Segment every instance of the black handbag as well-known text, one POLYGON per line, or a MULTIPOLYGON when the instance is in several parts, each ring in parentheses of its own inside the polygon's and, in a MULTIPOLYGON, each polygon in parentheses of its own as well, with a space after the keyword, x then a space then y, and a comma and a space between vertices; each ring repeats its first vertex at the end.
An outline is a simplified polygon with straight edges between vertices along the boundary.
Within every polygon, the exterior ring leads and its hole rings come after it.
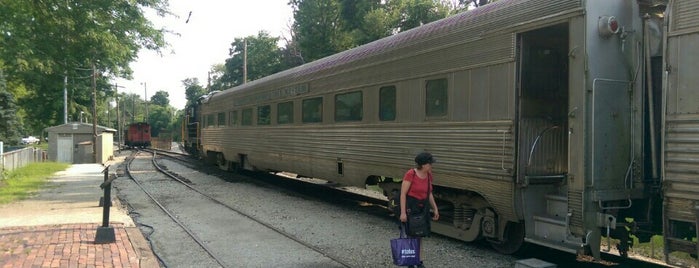
POLYGON ((407 235, 415 237, 425 237, 430 235, 431 229, 429 213, 429 195, 431 191, 431 177, 428 180, 428 197, 424 200, 419 200, 415 198, 410 196, 406 196, 406 206, 408 207, 407 216, 407 235))

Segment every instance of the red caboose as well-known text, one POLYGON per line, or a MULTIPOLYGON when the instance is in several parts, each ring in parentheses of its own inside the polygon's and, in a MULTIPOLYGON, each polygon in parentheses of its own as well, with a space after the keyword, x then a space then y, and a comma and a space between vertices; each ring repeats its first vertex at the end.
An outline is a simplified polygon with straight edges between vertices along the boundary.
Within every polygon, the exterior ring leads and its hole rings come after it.
POLYGON ((137 123, 133 123, 129 125, 127 130, 125 134, 126 134, 125 145, 128 147, 151 147, 151 128, 149 124, 144 122, 139 122, 137 123))

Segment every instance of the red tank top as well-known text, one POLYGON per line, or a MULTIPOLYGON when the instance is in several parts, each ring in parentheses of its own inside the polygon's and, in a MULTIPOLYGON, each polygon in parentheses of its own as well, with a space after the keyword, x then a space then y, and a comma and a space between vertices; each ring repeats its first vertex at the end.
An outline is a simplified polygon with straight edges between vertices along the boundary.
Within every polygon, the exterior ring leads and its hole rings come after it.
POLYGON ((414 169, 411 169, 405 173, 403 180, 411 182, 411 185, 407 195, 411 196, 419 200, 424 200, 428 197, 428 193, 429 185, 432 179, 432 174, 428 172, 428 177, 423 179, 418 177, 414 169))

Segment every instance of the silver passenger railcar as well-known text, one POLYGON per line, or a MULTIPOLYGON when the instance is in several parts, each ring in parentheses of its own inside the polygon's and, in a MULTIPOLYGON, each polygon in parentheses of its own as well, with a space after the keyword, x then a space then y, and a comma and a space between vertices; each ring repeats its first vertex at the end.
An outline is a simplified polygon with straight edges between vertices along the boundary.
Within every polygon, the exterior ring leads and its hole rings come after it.
POLYGON ((666 233, 666 253, 674 250, 696 253, 696 242, 679 239, 670 229, 696 228, 699 141, 696 80, 662 70, 679 69, 686 75, 697 70, 685 59, 687 52, 697 58, 697 3, 691 0, 663 1, 639 0, 594 1, 572 0, 503 0, 208 96, 200 102, 201 154, 224 169, 288 171, 350 185, 378 184, 388 197, 399 188, 401 178, 416 153, 428 150, 438 158, 434 191, 443 218, 432 225, 435 232, 467 241, 486 239, 499 251, 512 254, 526 241, 570 252, 589 251, 598 259, 603 235, 620 239, 619 251, 626 254, 631 231, 643 241, 658 233, 666 233), (671 179, 668 198, 663 203, 661 184, 664 175, 671 179), (665 103, 676 112, 664 113, 665 103), (669 5, 666 16, 657 16, 669 5), (663 18, 670 22, 665 29, 663 18))

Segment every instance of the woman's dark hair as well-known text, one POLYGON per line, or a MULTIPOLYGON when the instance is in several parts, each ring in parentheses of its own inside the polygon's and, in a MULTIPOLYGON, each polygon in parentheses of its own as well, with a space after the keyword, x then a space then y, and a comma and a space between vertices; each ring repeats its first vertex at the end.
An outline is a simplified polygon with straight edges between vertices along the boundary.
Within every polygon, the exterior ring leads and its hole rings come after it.
POLYGON ((436 161, 432 154, 428 152, 421 152, 423 153, 419 153, 414 159, 416 164, 420 167, 426 164, 431 164, 436 162, 436 161))

